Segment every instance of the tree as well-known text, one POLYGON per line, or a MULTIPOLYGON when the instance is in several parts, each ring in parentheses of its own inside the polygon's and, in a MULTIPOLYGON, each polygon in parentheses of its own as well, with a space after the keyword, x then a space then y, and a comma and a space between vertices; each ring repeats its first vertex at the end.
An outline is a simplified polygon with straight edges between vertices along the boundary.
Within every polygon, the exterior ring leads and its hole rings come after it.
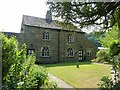
POLYGON ((94 61, 98 63, 111 63, 110 60, 109 50, 108 49, 106 50, 99 50, 96 55, 96 59, 94 61))
POLYGON ((105 32, 101 31, 94 31, 90 32, 89 34, 86 34, 90 37, 93 37, 99 41, 100 41, 100 38, 103 37, 105 32))
POLYGON ((118 36, 117 38, 118 34, 118 25, 114 25, 111 30, 110 28, 108 31, 109 32, 105 32, 103 37, 100 37, 100 41, 103 47, 105 47, 110 48, 111 44, 114 40, 118 40, 118 36))
MULTIPOLYGON (((50 6, 49 6, 51 10, 54 14, 54 16, 58 18, 59 17, 65 22, 70 22, 75 24, 79 24, 79 25, 81 28, 90 26, 97 25, 101 26, 103 28, 107 29, 114 26, 116 23, 118 26, 118 34, 117 39, 118 37, 118 42, 117 44, 113 44, 113 46, 118 44, 120 41, 120 1, 116 2, 77 2, 73 1, 69 2, 56 2, 52 1, 54 2, 49 2, 50 6)), ((106 87, 105 83, 107 84, 109 84, 105 82, 102 86, 105 85, 106 88, 110 88, 108 87, 106 87)), ((118 54, 117 55, 120 53, 120 51, 116 53, 118 54)), ((120 48, 120 44, 119 46, 116 47, 120 48)), ((104 79, 108 81, 108 77, 107 79, 104 79)), ((120 83, 116 84, 114 85, 120 85, 118 84, 120 83)), ((120 70, 120 67, 119 68, 120 70)), ((110 87, 111 89, 111 86, 110 87)))
POLYGON ((71 22, 77 24, 79 24, 81 28, 88 26, 95 25, 102 25, 102 27, 107 28, 109 28, 115 25, 116 22, 118 24, 119 32, 118 39, 120 36, 120 1, 118 2, 73 2, 75 1, 67 2, 58 2, 52 1, 54 2, 49 2, 47 3, 51 6, 49 6, 51 10, 54 14, 54 16, 58 18, 59 16, 63 21, 67 22, 71 22))

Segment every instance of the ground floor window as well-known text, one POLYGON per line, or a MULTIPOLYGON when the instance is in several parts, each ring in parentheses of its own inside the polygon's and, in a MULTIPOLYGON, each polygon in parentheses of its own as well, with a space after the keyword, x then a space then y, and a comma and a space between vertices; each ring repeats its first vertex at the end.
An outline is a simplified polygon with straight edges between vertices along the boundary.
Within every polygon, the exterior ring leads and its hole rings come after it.
POLYGON ((49 57, 50 55, 50 51, 48 47, 42 47, 42 57, 49 57))
POLYGON ((35 53, 35 49, 27 49, 27 55, 32 55, 30 54, 35 53))
POLYGON ((83 60, 83 57, 79 57, 79 60, 83 60))
POLYGON ((87 50, 87 54, 89 57, 92 53, 91 50, 87 50))
POLYGON ((69 57, 73 57, 74 56, 74 52, 72 48, 68 48, 67 53, 68 58, 69 57))

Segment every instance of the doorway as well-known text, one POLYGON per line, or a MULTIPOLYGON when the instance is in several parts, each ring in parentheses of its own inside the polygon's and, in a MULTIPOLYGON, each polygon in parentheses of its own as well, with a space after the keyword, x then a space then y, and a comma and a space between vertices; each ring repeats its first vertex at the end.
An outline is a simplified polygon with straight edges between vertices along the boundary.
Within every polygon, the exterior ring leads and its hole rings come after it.
POLYGON ((83 50, 79 50, 78 53, 79 61, 82 61, 83 59, 83 50))

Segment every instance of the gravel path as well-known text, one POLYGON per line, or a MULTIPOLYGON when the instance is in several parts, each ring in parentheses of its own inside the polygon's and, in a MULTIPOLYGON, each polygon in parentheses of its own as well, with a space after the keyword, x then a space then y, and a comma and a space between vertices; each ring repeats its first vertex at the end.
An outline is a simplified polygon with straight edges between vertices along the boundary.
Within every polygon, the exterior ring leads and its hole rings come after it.
POLYGON ((63 89, 66 88, 70 88, 70 90, 76 90, 76 89, 68 84, 64 81, 53 75, 49 73, 48 74, 48 75, 51 81, 53 81, 57 83, 58 87, 63 88, 63 89))

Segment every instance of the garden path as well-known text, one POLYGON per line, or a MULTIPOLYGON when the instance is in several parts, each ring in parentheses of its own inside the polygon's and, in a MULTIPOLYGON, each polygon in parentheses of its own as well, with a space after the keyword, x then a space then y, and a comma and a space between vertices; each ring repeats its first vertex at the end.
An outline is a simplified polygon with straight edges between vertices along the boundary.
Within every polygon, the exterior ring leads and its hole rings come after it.
POLYGON ((57 77, 49 73, 48 72, 49 79, 52 81, 56 82, 59 88, 64 88, 62 89, 69 88, 71 90, 78 90, 68 84, 64 81, 57 77))

